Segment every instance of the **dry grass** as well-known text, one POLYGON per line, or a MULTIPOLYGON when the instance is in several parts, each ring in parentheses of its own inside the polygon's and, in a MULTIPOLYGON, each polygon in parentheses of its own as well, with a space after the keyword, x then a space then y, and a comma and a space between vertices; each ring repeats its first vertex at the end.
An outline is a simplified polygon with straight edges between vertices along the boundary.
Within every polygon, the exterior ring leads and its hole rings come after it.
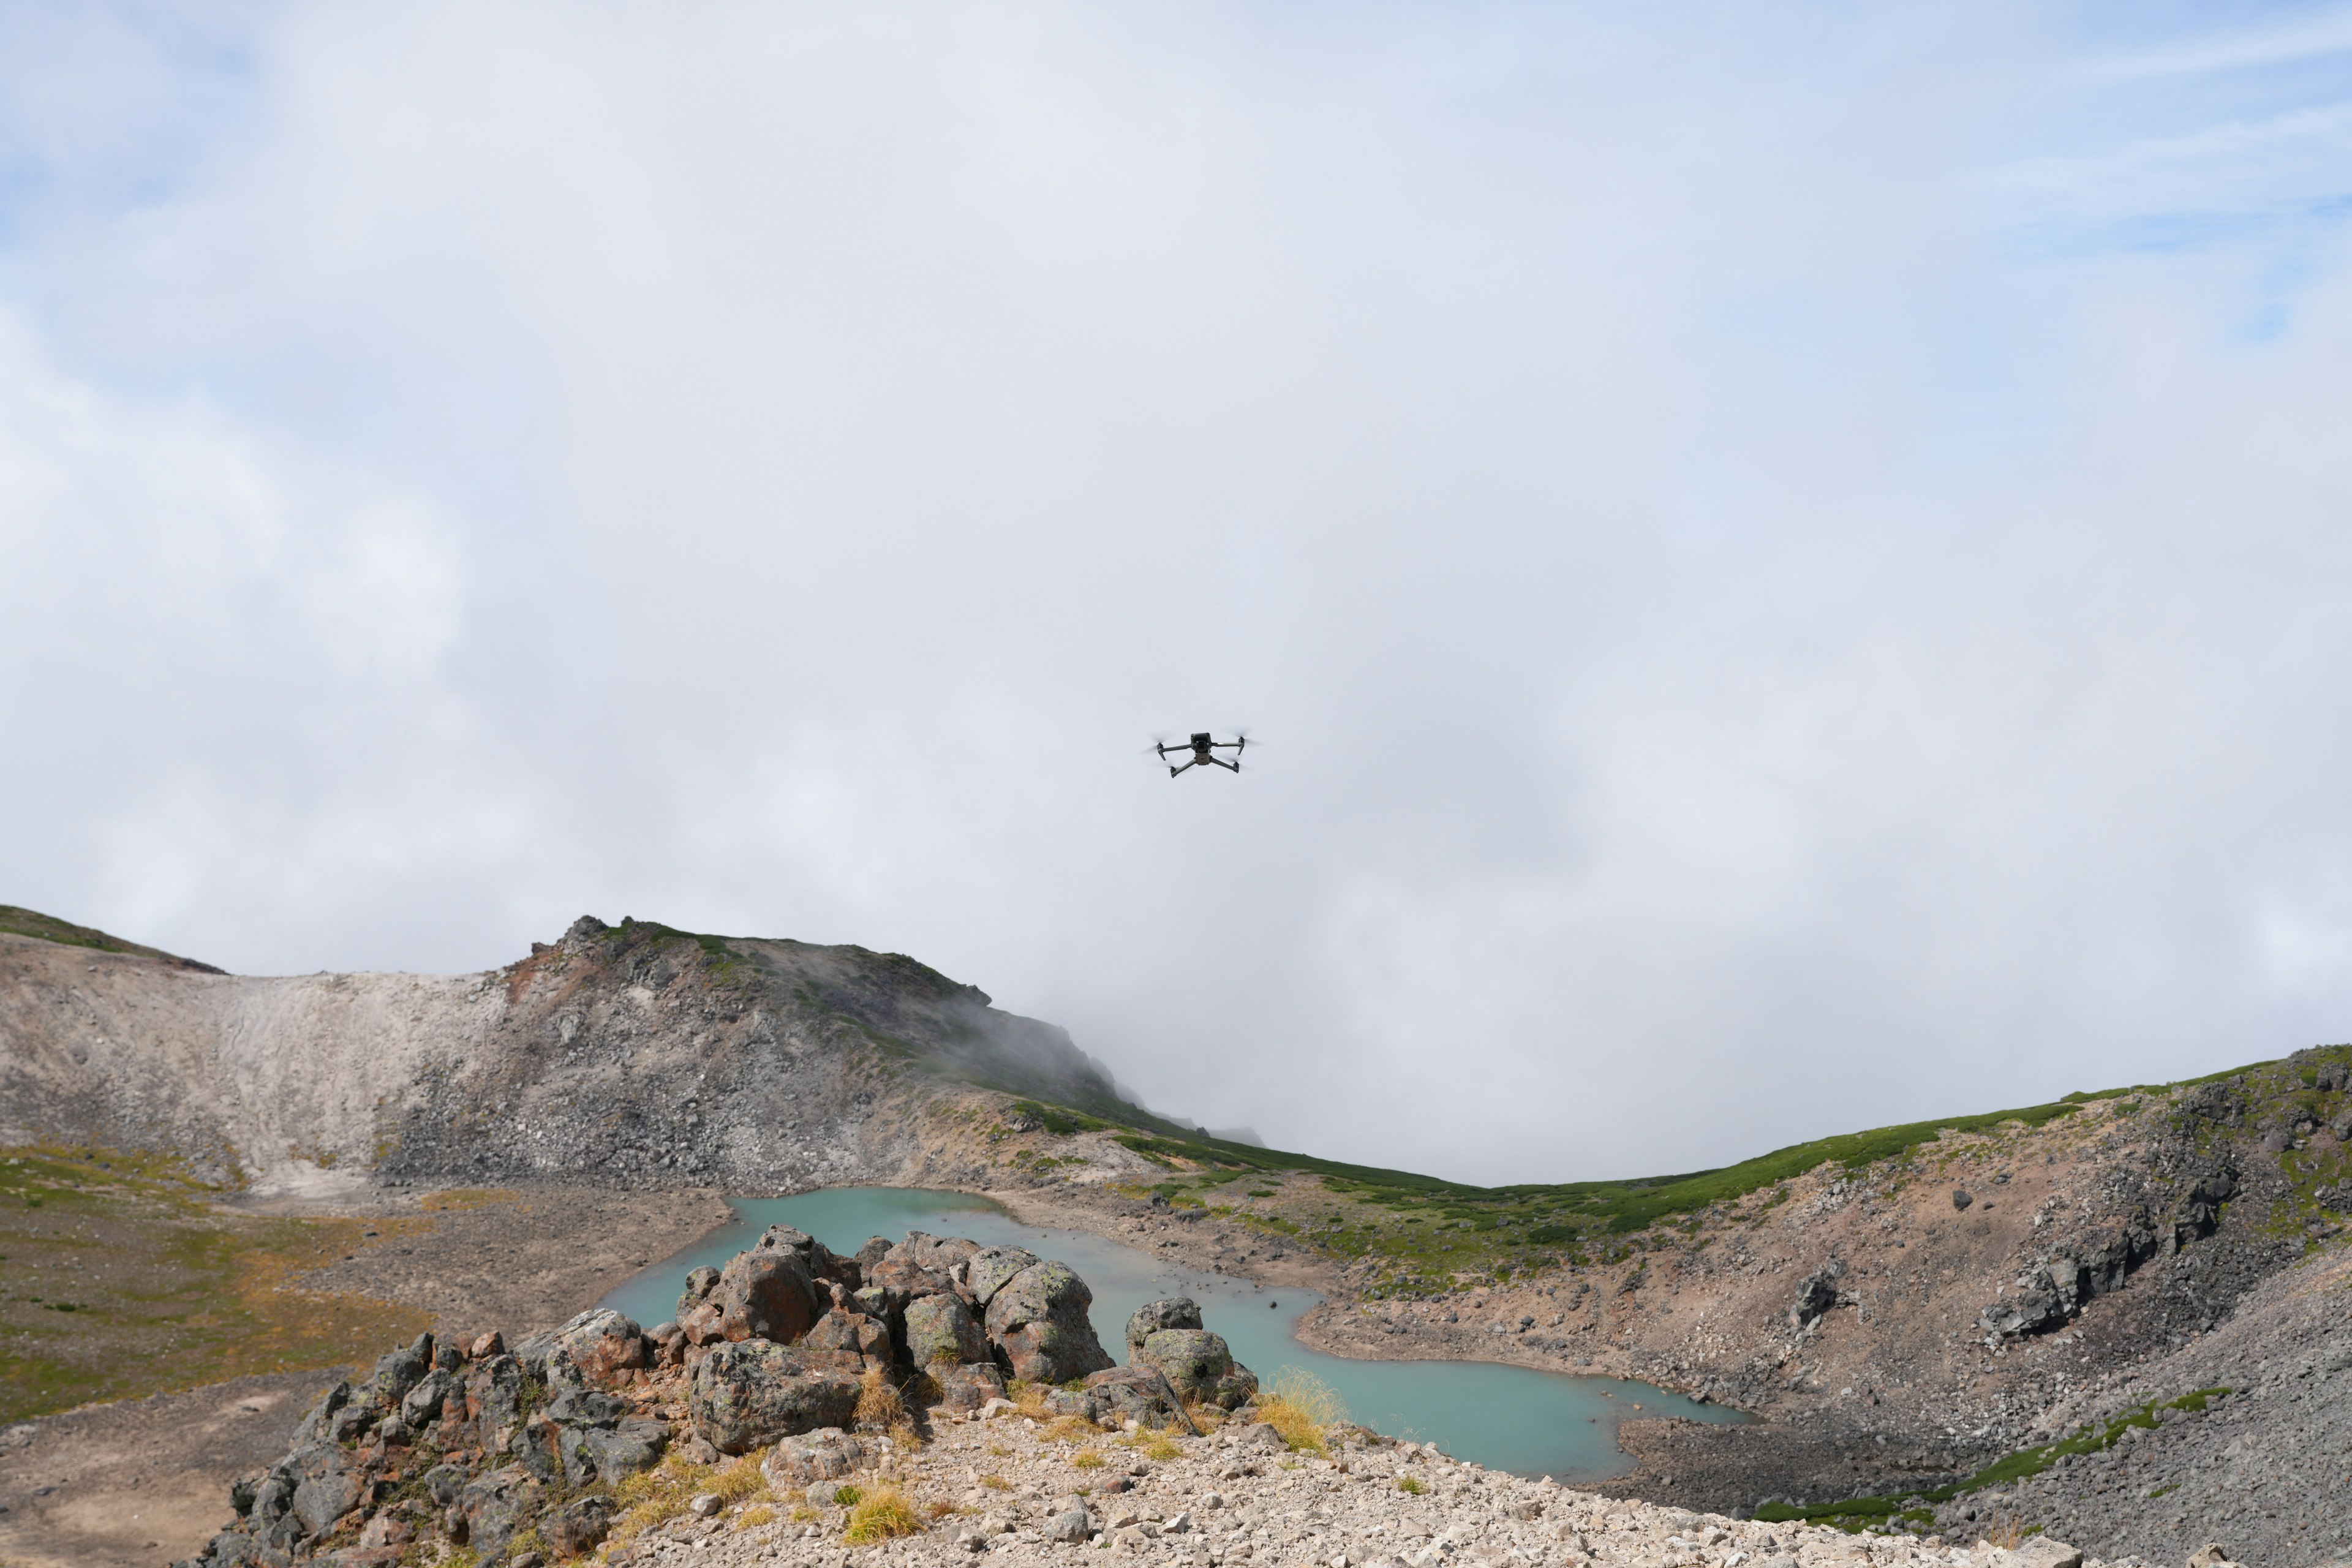
POLYGON ((2030 1532, 2024 1521, 2017 1516, 2004 1511, 1979 1528, 1981 1543, 2005 1550, 2013 1551, 2022 1544, 2030 1532))
POLYGON ((1257 1402, 1258 1418, 1274 1427, 1291 1449, 1328 1457, 1327 1429, 1334 1423, 1346 1419, 1347 1410, 1343 1398, 1323 1380, 1301 1369, 1286 1366, 1275 1376, 1270 1392, 1262 1393, 1257 1402))
MULTIPOLYGON (((981 1478, 980 1486, 992 1490, 1010 1490, 1010 1483, 1001 1476, 992 1473, 981 1478)), ((992 1449, 992 1452, 1002 1453, 1005 1450, 992 1449)))
POLYGON ((894 1485, 885 1485, 864 1496, 851 1510, 844 1540, 850 1544, 871 1543, 922 1532, 927 1528, 921 1516, 899 1489, 894 1485))
POLYGON ((772 1495, 757 1455, 746 1455, 716 1468, 709 1479, 707 1489, 730 1504, 756 1500, 767 1500, 772 1495))
POLYGON ((454 1189, 425 1194, 419 1201, 419 1207, 431 1212, 462 1211, 515 1200, 520 1195, 518 1191, 503 1189, 454 1189))
POLYGON ((1041 1437, 1063 1443, 1087 1444, 1099 1440, 1102 1436, 1102 1428, 1080 1416, 1067 1415, 1054 1419, 1040 1434, 1041 1437))
POLYGON ((897 1428, 909 1425, 908 1412, 898 1388, 890 1382, 885 1369, 875 1365, 863 1374, 854 1423, 861 1430, 892 1434, 897 1428))
POLYGON ((945 1500, 935 1500, 928 1505, 927 1510, 929 1518, 935 1522, 939 1521, 960 1513, 963 1511, 958 1505, 945 1500))
POLYGON ((1101 1468, 1107 1463, 1099 1453, 1092 1449, 1086 1449, 1076 1455, 1071 1461, 1075 1468, 1085 1469, 1101 1468))
POLYGON ((1180 1458, 1183 1450, 1162 1431, 1144 1430, 1117 1439, 1121 1446, 1139 1452, 1147 1458, 1164 1461, 1180 1458))
POLYGON ((737 1528, 748 1530, 773 1522, 778 1516, 772 1506, 762 1503, 744 1510, 736 1521, 737 1528))
MULTIPOLYGON (((755 1461, 738 1460, 724 1468, 700 1466, 672 1453, 652 1469, 625 1477, 614 1491, 615 1512, 608 1539, 612 1546, 625 1545, 647 1531, 686 1513, 692 1497, 706 1491, 720 1492, 723 1485, 739 1485, 720 1479, 748 1465, 755 1484, 764 1486, 755 1461)), ((741 1491, 747 1497, 757 1487, 741 1491)))

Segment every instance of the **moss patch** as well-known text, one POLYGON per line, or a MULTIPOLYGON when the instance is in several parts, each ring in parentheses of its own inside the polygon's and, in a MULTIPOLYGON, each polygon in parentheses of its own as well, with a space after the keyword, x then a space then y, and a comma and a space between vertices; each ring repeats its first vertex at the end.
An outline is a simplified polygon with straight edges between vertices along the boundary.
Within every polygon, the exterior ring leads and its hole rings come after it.
POLYGON ((358 1363, 431 1326, 425 1311, 355 1295, 303 1289, 300 1277, 369 1245, 428 1229, 430 1222, 236 1216, 212 1206, 210 1191, 165 1161, 97 1149, 0 1149, 0 1423, 93 1403, 180 1390, 238 1376, 358 1363))

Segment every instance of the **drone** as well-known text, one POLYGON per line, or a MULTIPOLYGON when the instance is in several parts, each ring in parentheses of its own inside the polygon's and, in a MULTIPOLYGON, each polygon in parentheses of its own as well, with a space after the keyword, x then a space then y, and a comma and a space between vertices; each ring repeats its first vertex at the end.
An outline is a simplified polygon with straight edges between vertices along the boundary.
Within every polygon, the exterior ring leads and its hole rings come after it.
POLYGON ((1194 732, 1186 743, 1174 746, 1156 742, 1153 749, 1163 761, 1171 753, 1182 755, 1188 749, 1192 754, 1181 765, 1170 765, 1171 778, 1192 767, 1203 764, 1213 764, 1237 773, 1241 770, 1238 761, 1228 762, 1213 755, 1214 749, 1234 749, 1238 754, 1246 744, 1247 737, 1244 733, 1233 742, 1215 742, 1211 732, 1194 732))

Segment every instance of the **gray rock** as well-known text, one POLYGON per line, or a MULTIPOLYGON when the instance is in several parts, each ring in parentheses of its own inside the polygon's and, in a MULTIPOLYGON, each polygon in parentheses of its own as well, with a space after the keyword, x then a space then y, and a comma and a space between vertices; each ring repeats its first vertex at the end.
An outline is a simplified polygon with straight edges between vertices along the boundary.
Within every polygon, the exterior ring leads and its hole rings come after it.
POLYGON ((1049 1261, 1032 1264, 992 1293, 985 1321, 988 1338, 1014 1375, 1034 1383, 1061 1384, 1109 1367, 1114 1364, 1097 1339, 1088 1314, 1092 1294, 1082 1279, 1064 1263, 1049 1261))
POLYGON ((950 1365, 989 1361, 990 1353, 986 1335, 961 1298, 951 1293, 928 1295, 908 1302, 903 1312, 905 1342, 908 1363, 918 1369, 929 1369, 942 1363, 950 1365))
POLYGON ((676 1304, 674 1310, 675 1319, 681 1321, 707 1299, 719 1282, 720 1269, 707 1265, 695 1268, 688 1273, 684 1289, 676 1304))
POLYGON ((579 1314, 551 1333, 527 1342, 516 1352, 527 1367, 547 1360, 555 1350, 562 1350, 589 1386, 609 1387, 625 1380, 627 1373, 645 1367, 650 1360, 645 1336, 637 1324, 622 1313, 607 1309, 596 1309, 579 1314))
POLYGON ((1134 1362, 1158 1369, 1183 1398, 1231 1411, 1249 1402, 1258 1390, 1258 1380, 1248 1369, 1233 1360, 1227 1342, 1220 1335, 1200 1329, 1171 1328, 1155 1331, 1137 1351, 1134 1362))
POLYGON ((819 1481, 833 1481, 851 1475, 866 1461, 866 1449, 860 1440, 840 1427, 833 1426, 780 1440, 760 1467, 770 1484, 782 1493, 803 1489, 819 1481))
POLYGON ((1055 1516, 1045 1524, 1041 1532, 1046 1541, 1062 1544, 1081 1544, 1087 1541, 1093 1532, 1093 1525, 1089 1516, 1083 1505, 1075 1505, 1066 1510, 1055 1516))
POLYGON ((1164 1330, 1199 1330, 1204 1327, 1199 1307, 1191 1299, 1172 1298, 1149 1302, 1132 1314, 1126 1326, 1125 1335, 1131 1359, 1153 1332, 1164 1330))
POLYGON ((986 1311, 997 1292, 1009 1281, 1041 1260, 1024 1248, 1006 1246, 983 1248, 973 1255, 965 1265, 961 1280, 961 1292, 976 1311, 986 1311))
POLYGON ((2011 1568, 2081 1568, 2084 1554, 2078 1549, 2043 1535, 2032 1537, 2012 1551, 2011 1568))
POLYGON ((828 1353, 805 1352, 761 1339, 718 1344, 691 1369, 688 1412, 696 1434, 723 1454, 739 1455, 787 1436, 828 1426, 847 1427, 855 1417, 860 1378, 828 1353))
POLYGON ((1170 1427, 1196 1436, 1198 1430, 1184 1411, 1181 1395, 1162 1373, 1148 1364, 1104 1369, 1086 1377, 1086 1392, 1100 1407, 1103 1413, 1118 1421, 1133 1420, 1150 1428, 1170 1427))
POLYGON ((436 1366, 422 1377, 408 1392, 402 1401, 400 1408, 403 1420, 413 1427, 422 1429, 437 1425, 442 1420, 444 1402, 455 1399, 459 1415, 464 1411, 464 1385, 458 1378, 436 1366))
POLYGON ((1965 1188, 1954 1188, 1951 1194, 1951 1203, 1956 1211, 1965 1211, 1971 1206, 1974 1201, 1973 1196, 1965 1188))
POLYGON ((805 1335, 825 1307, 801 1251, 787 1246, 738 1254, 722 1268, 720 1279, 702 1302, 679 1317, 686 1338, 697 1344, 759 1339, 786 1344, 805 1335))
POLYGON ((541 1534, 560 1560, 581 1556, 597 1547, 609 1533, 613 1511, 612 1502, 603 1496, 592 1495, 575 1500, 545 1516, 539 1523, 541 1534))
POLYGON ((966 1411, 982 1409, 991 1400, 1003 1397, 1006 1391, 1003 1373, 992 1362, 981 1362, 947 1368, 934 1368, 930 1374, 940 1388, 941 1402, 952 1410, 966 1411))
POLYGON ((520 1467, 508 1467, 479 1477, 466 1486, 456 1505, 466 1524, 467 1545, 485 1562, 499 1557, 513 1536, 534 1518, 542 1494, 540 1483, 520 1467))

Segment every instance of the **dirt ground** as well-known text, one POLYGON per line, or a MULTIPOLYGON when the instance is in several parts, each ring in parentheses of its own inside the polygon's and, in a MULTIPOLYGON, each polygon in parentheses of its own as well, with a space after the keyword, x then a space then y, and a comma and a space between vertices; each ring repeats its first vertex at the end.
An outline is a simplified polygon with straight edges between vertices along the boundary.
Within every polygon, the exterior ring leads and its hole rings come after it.
POLYGON ((13 1426, 0 1434, 0 1559, 15 1568, 144 1568, 192 1555, 233 1516, 226 1491, 235 1477, 271 1465, 283 1456, 304 1411, 341 1372, 327 1370, 244 1378, 194 1391, 91 1407, 13 1426))
MULTIPOLYGON (((722 1198, 708 1191, 622 1193, 557 1186, 449 1194, 353 1188, 278 1194, 235 1205, 239 1212, 363 1221, 351 1254, 295 1281, 296 1288, 366 1297, 423 1310, 439 1330, 470 1334, 500 1328, 510 1340, 556 1323, 590 1306, 631 1273, 683 1247, 732 1216, 722 1198)), ((230 1482, 282 1457, 304 1412, 343 1372, 331 1368, 238 1379, 184 1393, 93 1406, 25 1422, 0 1432, 0 1561, 12 1568, 150 1568, 191 1555, 228 1520, 230 1482)))

